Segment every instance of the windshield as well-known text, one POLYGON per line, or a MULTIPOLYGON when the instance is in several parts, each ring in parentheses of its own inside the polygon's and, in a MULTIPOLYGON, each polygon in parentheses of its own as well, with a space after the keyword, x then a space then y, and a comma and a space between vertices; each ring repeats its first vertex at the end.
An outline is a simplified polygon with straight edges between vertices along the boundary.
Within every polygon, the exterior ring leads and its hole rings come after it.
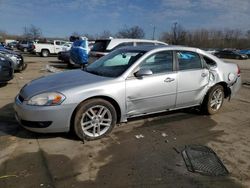
POLYGON ((124 73, 130 66, 144 54, 145 54, 145 51, 127 50, 121 49, 123 50, 116 50, 103 57, 86 67, 85 71, 88 72, 98 75, 106 77, 117 77, 124 73))

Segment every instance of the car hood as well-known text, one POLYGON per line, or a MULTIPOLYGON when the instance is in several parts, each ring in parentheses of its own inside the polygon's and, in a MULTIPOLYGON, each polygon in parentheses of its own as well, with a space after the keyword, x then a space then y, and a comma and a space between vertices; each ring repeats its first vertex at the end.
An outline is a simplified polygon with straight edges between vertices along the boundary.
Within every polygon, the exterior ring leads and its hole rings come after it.
POLYGON ((6 53, 20 56, 21 54, 20 53, 9 50, 5 49, 0 49, 1 53, 7 54, 6 53))
POLYGON ((64 90, 71 89, 71 88, 99 82, 102 82, 112 78, 98 76, 93 74, 91 74, 82 70, 78 69, 79 70, 75 70, 67 71, 59 73, 55 73, 51 75, 39 78, 35 80, 34 80, 27 84, 21 89, 20 94, 24 99, 26 99, 40 93, 47 92, 51 92, 64 90))

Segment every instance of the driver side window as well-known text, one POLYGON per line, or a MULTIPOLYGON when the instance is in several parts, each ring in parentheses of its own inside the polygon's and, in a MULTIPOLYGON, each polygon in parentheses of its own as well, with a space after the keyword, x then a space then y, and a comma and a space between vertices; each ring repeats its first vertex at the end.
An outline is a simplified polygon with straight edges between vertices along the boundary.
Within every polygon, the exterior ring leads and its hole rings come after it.
POLYGON ((163 52, 158 52, 152 55, 142 62, 140 66, 140 69, 148 69, 152 71, 154 75, 155 74, 158 74, 166 72, 170 72, 173 71, 173 52, 171 51, 161 51, 163 52))

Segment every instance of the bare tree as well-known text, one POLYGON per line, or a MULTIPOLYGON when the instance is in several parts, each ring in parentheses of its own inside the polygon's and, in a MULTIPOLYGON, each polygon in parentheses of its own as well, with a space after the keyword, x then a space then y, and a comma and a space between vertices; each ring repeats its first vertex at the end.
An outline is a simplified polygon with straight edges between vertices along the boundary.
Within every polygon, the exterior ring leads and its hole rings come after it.
POLYGON ((35 26, 31 24, 30 26, 25 26, 24 29, 23 37, 28 40, 34 40, 38 39, 42 37, 42 32, 40 28, 35 26))
POLYGON ((116 35, 116 37, 121 38, 140 38, 138 39, 144 38, 145 34, 143 29, 138 26, 135 26, 128 28, 125 26, 125 28, 124 28, 119 31, 118 32, 116 35))
POLYGON ((247 40, 248 38, 250 41, 250 31, 249 29, 246 33, 247 40))
POLYGON ((4 42, 5 39, 7 34, 5 31, 0 30, 0 42, 4 42))
POLYGON ((185 42, 186 32, 182 26, 176 22, 175 22, 172 27, 171 31, 172 39, 172 44, 178 45, 180 44, 184 44, 185 42))
POLYGON ((107 38, 112 37, 112 35, 110 31, 106 30, 105 30, 97 37, 100 38, 107 38))
POLYGON ((74 32, 70 35, 76 37, 80 37, 81 36, 78 32, 74 32))
POLYGON ((238 48, 240 49, 245 48, 249 48, 250 38, 250 30, 245 33, 242 33, 242 31, 238 29, 226 29, 222 30, 216 29, 205 29, 187 30, 185 29, 181 26, 176 23, 174 23, 170 31, 163 32, 161 36, 161 40, 166 42, 170 44, 177 44, 190 46, 202 48, 238 48))
POLYGON ((188 32, 180 25, 176 22, 175 22, 172 27, 170 32, 164 32, 161 37, 161 41, 162 40, 170 44, 177 45, 184 45, 186 44, 186 40, 188 32))

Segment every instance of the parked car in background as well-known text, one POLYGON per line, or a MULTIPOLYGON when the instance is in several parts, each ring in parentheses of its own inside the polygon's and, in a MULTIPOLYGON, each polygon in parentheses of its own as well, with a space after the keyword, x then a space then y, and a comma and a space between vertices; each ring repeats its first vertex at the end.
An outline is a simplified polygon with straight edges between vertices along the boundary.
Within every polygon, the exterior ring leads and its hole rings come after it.
POLYGON ((13 65, 11 60, 5 56, 1 54, 0 55, 0 83, 5 83, 12 79, 13 79, 14 73, 13 65))
POLYGON ((216 52, 215 51, 214 55, 220 58, 224 58, 235 59, 248 59, 248 56, 243 54, 241 54, 237 51, 231 50, 224 50, 216 52))
POLYGON ((62 47, 62 51, 69 51, 71 49, 73 42, 66 42, 62 47))
POLYGON ((41 43, 39 42, 34 44, 33 47, 33 52, 37 54, 41 54, 39 55, 43 57, 47 57, 51 54, 58 54, 61 50, 62 52, 63 45, 68 42, 67 41, 57 40, 52 41, 54 42, 45 43, 41 43))
POLYGON ((19 50, 24 52, 28 52, 28 49, 35 43, 33 41, 29 41, 23 40, 24 41, 20 41, 17 45, 17 49, 19 49, 19 50))
POLYGON ((239 53, 245 55, 247 55, 249 59, 250 57, 250 49, 242 49, 244 50, 240 50, 239 53))
POLYGON ((18 41, 17 43, 17 41, 13 41, 9 43, 8 42, 7 46, 12 49, 16 48, 17 46, 18 41))
POLYGON ((96 40, 89 54, 90 58, 90 62, 92 62, 101 57, 106 55, 112 51, 121 47, 130 46, 136 46, 155 45, 169 45, 166 43, 154 40, 135 39, 124 39, 116 38, 112 38, 110 39, 102 39, 96 40))
POLYGON ((69 63, 70 61, 70 51, 62 51, 58 53, 58 60, 60 60, 64 62, 65 63, 69 63))
POLYGON ((13 50, 9 47, 5 45, 7 44, 4 43, 1 43, 0 46, 0 50, 13 50))
POLYGON ((24 62, 23 57, 20 53, 4 49, 5 50, 1 50, 0 48, 0 54, 10 59, 11 60, 13 65, 13 69, 16 71, 23 71, 27 66, 28 65, 24 62))
POLYGON ((202 49, 211 54, 214 54, 219 51, 219 49, 211 48, 205 48, 207 49, 202 49))
POLYGON ((156 46, 148 46, 126 47, 118 49, 99 59, 83 69, 72 70, 54 74, 34 80, 24 86, 16 97, 14 106, 16 117, 19 123, 27 129, 37 132, 66 132, 73 129, 80 139, 94 140, 102 137, 109 133, 116 124, 122 122, 127 122, 129 118, 160 112, 190 107, 200 107, 206 114, 215 114, 222 108, 224 98, 232 97, 239 89, 241 85, 241 80, 239 67, 235 64, 230 63, 226 63, 214 56, 200 49, 177 46, 167 46, 160 45, 156 46))

